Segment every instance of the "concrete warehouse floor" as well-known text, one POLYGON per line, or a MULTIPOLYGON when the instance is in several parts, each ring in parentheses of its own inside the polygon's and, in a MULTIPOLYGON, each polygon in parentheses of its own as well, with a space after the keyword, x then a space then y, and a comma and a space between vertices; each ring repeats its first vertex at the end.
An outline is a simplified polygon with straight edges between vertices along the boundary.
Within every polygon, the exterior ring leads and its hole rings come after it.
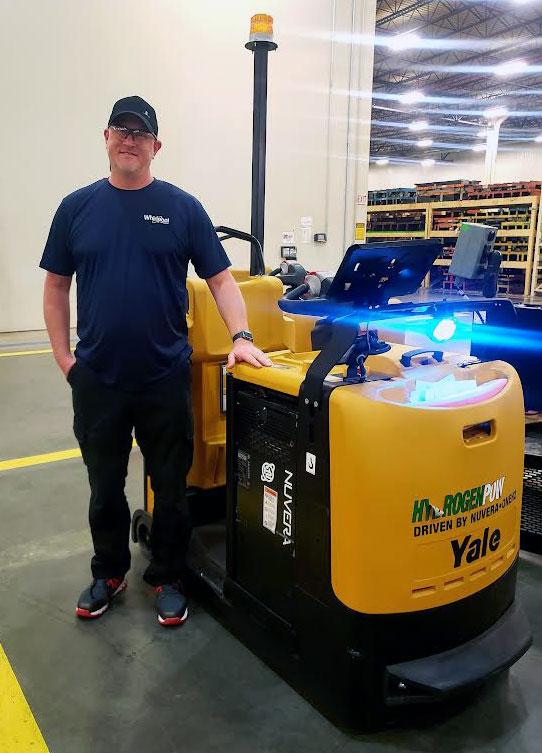
MULTIPOLYGON (((354 737, 335 728, 194 602, 189 621, 181 629, 168 631, 157 624, 153 608, 153 593, 139 580, 146 561, 136 548, 128 591, 101 620, 89 623, 78 622, 73 612, 79 591, 89 582, 90 537, 87 526, 87 478, 82 461, 78 458, 0 472, 0 639, 51 753, 197 753, 223 751, 259 753, 350 752, 379 753, 433 751, 460 753, 539 753, 542 743, 542 558, 526 554, 521 557, 518 591, 534 632, 534 647, 508 673, 480 691, 477 697, 453 716, 433 709, 412 716, 411 727, 354 737)), ((1 428, 0 460, 77 448, 72 433, 70 391, 49 354, 0 357, 1 428)), ((48 347, 44 332, 0 337, 0 354, 48 347)), ((127 489, 132 508, 142 506, 142 460, 138 449, 132 451, 127 489)))

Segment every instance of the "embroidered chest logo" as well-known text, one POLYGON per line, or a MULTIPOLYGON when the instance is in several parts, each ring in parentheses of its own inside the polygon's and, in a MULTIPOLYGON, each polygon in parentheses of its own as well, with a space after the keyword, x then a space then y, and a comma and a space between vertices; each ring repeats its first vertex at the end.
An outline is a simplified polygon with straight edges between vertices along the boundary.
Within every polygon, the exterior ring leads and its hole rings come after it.
POLYGON ((168 225, 170 222, 170 218, 159 215, 158 216, 149 214, 144 214, 143 217, 145 221, 148 221, 154 224, 159 223, 157 224, 161 224, 168 225))

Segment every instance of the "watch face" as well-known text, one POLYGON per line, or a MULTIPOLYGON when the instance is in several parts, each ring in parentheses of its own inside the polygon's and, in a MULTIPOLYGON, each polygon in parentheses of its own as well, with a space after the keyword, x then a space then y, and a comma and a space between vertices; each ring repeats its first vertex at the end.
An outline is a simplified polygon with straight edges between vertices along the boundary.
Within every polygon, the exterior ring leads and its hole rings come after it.
POLYGON ((238 339, 244 339, 248 341, 253 342, 253 334, 247 331, 241 331, 236 334, 233 339, 234 341, 238 339))

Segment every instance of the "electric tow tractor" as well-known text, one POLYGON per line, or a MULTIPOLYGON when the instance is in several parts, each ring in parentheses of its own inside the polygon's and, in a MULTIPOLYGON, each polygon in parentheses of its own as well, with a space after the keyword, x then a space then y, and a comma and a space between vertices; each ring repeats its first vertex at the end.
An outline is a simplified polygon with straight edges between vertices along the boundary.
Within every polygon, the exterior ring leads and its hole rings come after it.
MULTIPOLYGON (((195 526, 190 548, 186 579, 213 613, 254 652, 337 725, 358 731, 374 728, 401 714, 398 707, 444 701, 463 696, 519 659, 531 644, 530 630, 515 597, 522 484, 524 435, 522 390, 515 370, 503 361, 486 362, 434 346, 430 351, 386 342, 378 335, 399 318, 434 324, 476 315, 481 327, 487 310, 512 306, 503 300, 387 304, 390 297, 414 293, 441 249, 436 241, 350 246, 324 297, 314 297, 307 282, 292 288, 273 306, 259 298, 258 306, 273 322, 273 337, 261 344, 278 348, 282 321, 290 347, 271 354, 273 367, 257 369, 243 363, 221 379, 229 342, 219 342, 200 288, 192 288, 188 318, 195 358, 196 461, 190 479, 195 526), (220 436, 218 418, 207 427, 204 412, 224 420, 226 407, 226 436, 220 436), (225 488, 219 460, 225 446, 225 488)), ((134 514, 133 538, 147 540, 152 514, 152 489, 146 481, 145 509, 134 514)))

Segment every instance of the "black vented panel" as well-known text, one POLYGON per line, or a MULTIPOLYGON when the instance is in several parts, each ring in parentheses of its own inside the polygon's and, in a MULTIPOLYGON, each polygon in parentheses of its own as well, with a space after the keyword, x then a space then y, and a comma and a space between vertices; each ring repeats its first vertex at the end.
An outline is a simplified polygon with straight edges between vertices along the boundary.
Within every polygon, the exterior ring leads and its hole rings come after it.
POLYGON ((264 400, 256 401, 253 396, 246 393, 240 392, 238 406, 238 442, 240 447, 250 447, 253 452, 264 458, 272 459, 277 463, 286 463, 291 456, 292 449, 295 445, 295 424, 292 420, 292 412, 273 405, 264 400))
POLYGON ((297 406, 289 396, 244 386, 234 394, 234 470, 236 482, 234 493, 235 525, 235 562, 234 575, 239 584, 283 618, 289 620, 291 615, 291 599, 290 588, 294 577, 296 494, 296 458, 297 406))
POLYGON ((542 553, 542 469, 532 468, 525 468, 524 474, 523 497, 521 520, 521 547, 532 552, 542 553))

